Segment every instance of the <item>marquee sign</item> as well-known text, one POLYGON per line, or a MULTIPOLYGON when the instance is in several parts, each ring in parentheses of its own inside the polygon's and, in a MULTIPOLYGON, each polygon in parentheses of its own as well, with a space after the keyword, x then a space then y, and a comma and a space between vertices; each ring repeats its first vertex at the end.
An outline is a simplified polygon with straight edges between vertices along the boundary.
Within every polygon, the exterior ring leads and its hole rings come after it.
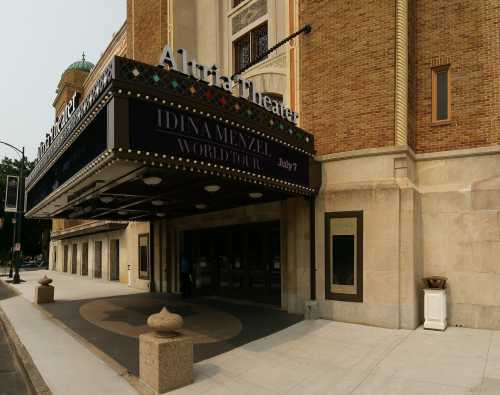
POLYGON ((239 96, 250 101, 283 118, 295 124, 297 123, 298 114, 285 106, 280 102, 262 94, 256 90, 251 81, 244 79, 238 73, 230 77, 220 74, 216 65, 208 66, 197 63, 196 59, 192 59, 188 61, 188 54, 186 49, 180 49, 177 51, 181 57, 181 69, 178 68, 170 46, 167 44, 164 48, 161 55, 159 65, 175 71, 179 71, 186 75, 198 80, 205 82, 231 93, 235 87, 238 87, 239 96))
POLYGON ((130 104, 131 122, 131 149, 178 156, 185 158, 219 164, 241 170, 267 176, 271 176, 302 185, 308 185, 309 167, 308 157, 264 137, 213 119, 209 119, 175 109, 166 108, 148 103, 132 100, 130 104))
MULTIPOLYGON (((263 196, 310 196, 320 188, 320 173, 318 164, 314 159, 314 137, 296 126, 297 114, 291 110, 256 91, 250 82, 235 76, 231 79, 218 73, 216 65, 208 69, 194 60, 188 61, 186 51, 180 50, 179 69, 169 47, 165 48, 160 65, 153 66, 117 56, 111 61, 88 94, 80 100, 76 95, 68 105, 50 137, 41 147, 39 160, 27 179, 27 215, 44 217, 63 212, 65 206, 69 211, 59 215, 93 214, 92 204, 78 209, 72 200, 80 198, 82 187, 92 191, 96 184, 116 183, 122 169, 136 169, 149 174, 164 171, 211 177, 221 177, 275 191, 263 196), (105 166, 109 175, 96 176, 105 166), (236 87, 241 95, 234 95, 232 89, 236 87)), ((91 202, 93 197, 87 196, 86 201, 91 202)))

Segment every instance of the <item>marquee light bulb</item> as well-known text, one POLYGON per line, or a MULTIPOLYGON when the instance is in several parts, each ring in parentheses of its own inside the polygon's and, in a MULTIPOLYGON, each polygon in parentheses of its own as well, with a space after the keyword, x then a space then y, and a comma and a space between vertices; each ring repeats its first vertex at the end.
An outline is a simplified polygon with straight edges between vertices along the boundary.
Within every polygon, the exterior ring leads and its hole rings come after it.
POLYGON ((205 191, 210 192, 208 193, 213 193, 217 192, 222 188, 218 185, 208 185, 204 187, 205 191))
POLYGON ((144 185, 145 184, 149 186, 154 186, 159 184, 162 182, 162 178, 157 176, 149 176, 151 177, 147 177, 143 178, 144 185))
POLYGON ((112 203, 111 202, 115 199, 111 196, 102 196, 101 198, 100 196, 100 201, 106 204, 112 203))
POLYGON ((263 197, 263 194, 260 192, 253 192, 249 193, 249 196, 254 199, 258 199, 263 197))

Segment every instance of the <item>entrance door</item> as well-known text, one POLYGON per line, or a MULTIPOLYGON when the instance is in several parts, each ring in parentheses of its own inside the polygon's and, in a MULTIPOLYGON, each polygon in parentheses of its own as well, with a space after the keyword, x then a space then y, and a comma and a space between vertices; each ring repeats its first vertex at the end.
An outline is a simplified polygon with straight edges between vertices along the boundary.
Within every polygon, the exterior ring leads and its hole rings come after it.
POLYGON ((214 295, 242 299, 264 303, 280 305, 281 297, 280 229, 279 222, 258 223, 232 226, 185 232, 184 237, 184 251, 191 263, 192 267, 193 288, 196 295, 214 295))
POLYGON ((77 272, 77 244, 73 244, 72 247, 72 253, 71 268, 71 272, 72 274, 76 274, 77 272))
POLYGON ((67 272, 68 270, 68 245, 64 245, 63 256, 63 272, 67 272))
POLYGON ((119 279, 119 240, 117 239, 115 240, 111 240, 110 243, 110 280, 114 281, 118 281, 119 279))
POLYGON ((101 278, 102 276, 102 242, 100 241, 95 241, 94 248, 94 253, 95 257, 94 262, 94 278, 101 278))
POLYGON ((82 262, 81 275, 83 276, 87 276, 88 274, 88 243, 86 242, 82 244, 82 262))

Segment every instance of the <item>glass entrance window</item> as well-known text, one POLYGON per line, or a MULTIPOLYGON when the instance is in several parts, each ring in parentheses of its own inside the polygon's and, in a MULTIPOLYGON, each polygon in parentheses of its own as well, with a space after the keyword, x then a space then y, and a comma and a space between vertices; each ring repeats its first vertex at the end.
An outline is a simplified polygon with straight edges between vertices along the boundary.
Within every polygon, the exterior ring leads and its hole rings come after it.
POLYGON ((218 295, 233 298, 243 299, 265 303, 280 304, 281 291, 280 230, 279 222, 267 222, 254 224, 246 224, 184 232, 183 247, 187 254, 191 251, 190 259, 193 263, 192 272, 195 290, 198 295, 218 295))
POLYGON ((101 278, 102 276, 102 242, 100 241, 95 241, 94 246, 94 278, 101 278))
POLYGON ((72 274, 76 274, 77 272, 77 244, 73 244, 72 247, 72 251, 71 268, 71 272, 72 274))
POLYGON ((69 246, 68 245, 64 245, 63 254, 63 272, 67 272, 68 270, 68 250, 69 246))
POLYGON ((116 240, 110 240, 110 280, 114 281, 118 281, 119 279, 119 240, 115 239, 116 240))
POLYGON ((138 245, 139 243, 138 249, 139 271, 139 279, 149 279, 149 234, 139 234, 138 245))
POLYGON ((87 276, 88 274, 88 242, 86 242, 82 244, 82 264, 81 275, 83 276, 87 276))

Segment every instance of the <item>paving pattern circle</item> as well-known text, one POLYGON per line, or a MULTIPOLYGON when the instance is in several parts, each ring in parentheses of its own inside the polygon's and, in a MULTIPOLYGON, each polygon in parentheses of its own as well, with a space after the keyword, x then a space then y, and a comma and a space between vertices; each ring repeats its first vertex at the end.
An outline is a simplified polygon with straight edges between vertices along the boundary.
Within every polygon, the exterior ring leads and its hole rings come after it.
POLYGON ((184 327, 179 332, 191 336, 195 344, 218 342, 236 337, 242 331, 242 323, 238 318, 231 314, 206 305, 188 303, 181 300, 177 301, 153 300, 149 297, 135 298, 109 298, 94 300, 83 304, 79 309, 80 317, 105 330, 128 337, 136 338, 141 334, 152 331, 146 324, 147 316, 158 312, 164 307, 174 313, 180 314, 184 320, 184 327))

